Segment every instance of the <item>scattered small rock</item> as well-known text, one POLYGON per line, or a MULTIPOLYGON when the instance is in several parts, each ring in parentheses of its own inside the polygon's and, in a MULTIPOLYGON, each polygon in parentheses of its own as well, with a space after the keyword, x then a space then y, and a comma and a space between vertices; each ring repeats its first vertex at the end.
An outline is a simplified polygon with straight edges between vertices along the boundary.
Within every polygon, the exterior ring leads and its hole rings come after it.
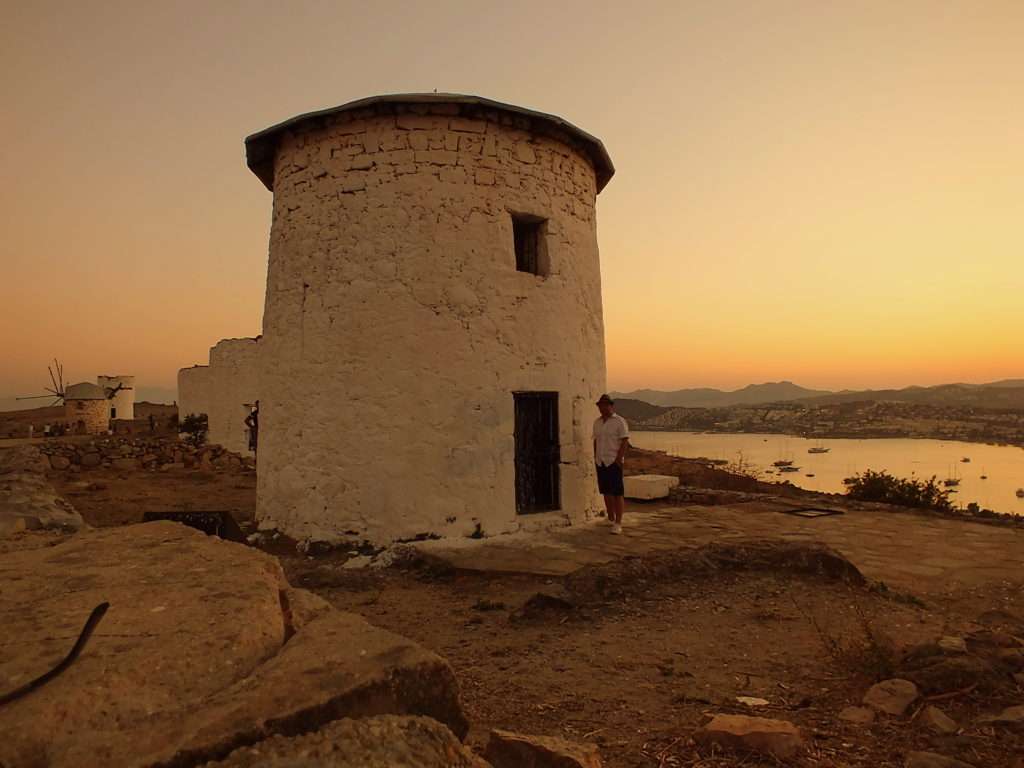
POLYGON ((944 636, 938 640, 938 646, 943 652, 951 654, 960 654, 968 652, 967 645, 964 637, 952 636, 944 636))
POLYGON ((756 697, 740 696, 736 697, 736 701, 750 707, 762 707, 771 704, 768 700, 756 697))
POLYGON ((1006 679, 1005 673, 1001 673, 987 660, 976 656, 964 655, 935 657, 922 663, 918 666, 908 666, 900 670, 901 676, 913 682, 926 694, 939 694, 966 688, 973 685, 985 691, 993 690, 1003 684, 1006 679))
POLYGON ((359 555, 352 557, 345 561, 342 566, 343 569, 355 569, 364 568, 370 565, 372 557, 368 555, 359 555))
POLYGON ((482 598, 476 601, 472 607, 473 610, 482 611, 487 611, 504 610, 506 607, 505 603, 500 601, 493 601, 488 599, 482 598))
POLYGON ((1024 704, 1005 708, 1000 714, 983 716, 978 718, 978 722, 983 724, 1004 725, 1019 727, 1024 727, 1024 704))
POLYGON ((949 734, 956 733, 959 729, 957 723, 940 709, 930 704, 922 711, 921 720, 925 727, 936 733, 943 734, 949 734))
POLYGON ((908 680, 895 678, 883 681, 871 687, 862 699, 864 704, 878 711, 895 716, 902 716, 911 704, 919 698, 918 688, 914 683, 908 680))
POLYGON ((804 749, 804 742, 799 730, 795 725, 787 721, 738 715, 726 715, 718 714, 705 726, 694 734, 694 739, 698 744, 709 745, 713 744, 741 751, 753 752, 773 756, 780 759, 791 759, 804 749))
POLYGON ((862 725, 871 724, 875 719, 875 711, 868 707, 849 706, 843 709, 838 716, 841 720, 852 723, 862 725))
POLYGON ((573 611, 576 606, 568 599, 559 595, 547 592, 539 592, 531 596, 513 616, 513 620, 528 620, 548 618, 553 615, 560 614, 567 614, 573 611))
POLYGON ((580 744, 553 737, 527 735, 493 729, 483 756, 495 768, 602 768, 602 762, 597 747, 588 743, 580 744))

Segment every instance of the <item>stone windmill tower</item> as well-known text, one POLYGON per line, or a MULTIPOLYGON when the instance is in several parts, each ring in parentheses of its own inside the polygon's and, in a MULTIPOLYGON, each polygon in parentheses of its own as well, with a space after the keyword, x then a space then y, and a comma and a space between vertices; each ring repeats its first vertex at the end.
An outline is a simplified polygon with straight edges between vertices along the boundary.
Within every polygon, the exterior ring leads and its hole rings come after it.
POLYGON ((605 387, 605 358, 595 203, 615 170, 601 142, 558 117, 472 96, 430 94, 374 97, 286 121, 246 139, 248 165, 274 195, 260 372, 259 519, 296 537, 333 540, 351 536, 380 542, 424 535, 458 536, 557 524, 588 515, 597 503, 590 435, 595 401, 605 387))

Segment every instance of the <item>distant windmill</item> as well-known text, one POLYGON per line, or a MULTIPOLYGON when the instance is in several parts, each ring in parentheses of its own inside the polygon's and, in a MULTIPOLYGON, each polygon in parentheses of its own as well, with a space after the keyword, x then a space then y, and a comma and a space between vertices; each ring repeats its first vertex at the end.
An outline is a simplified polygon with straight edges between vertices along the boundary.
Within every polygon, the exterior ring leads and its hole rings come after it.
POLYGON ((32 396, 17 397, 16 400, 23 400, 49 398, 54 399, 50 406, 55 406, 64 401, 65 397, 65 384, 63 378, 63 367, 55 357, 52 366, 48 366, 48 370, 53 388, 45 387, 44 388, 48 394, 32 396))

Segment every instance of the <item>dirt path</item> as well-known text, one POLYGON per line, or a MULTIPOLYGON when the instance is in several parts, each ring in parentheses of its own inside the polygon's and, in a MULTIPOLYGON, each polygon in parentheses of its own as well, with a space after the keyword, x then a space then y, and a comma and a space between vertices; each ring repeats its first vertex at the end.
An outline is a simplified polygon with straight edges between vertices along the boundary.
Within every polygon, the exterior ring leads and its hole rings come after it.
MULTIPOLYGON (((1003 616, 1008 606, 1022 616, 1017 590, 990 588, 957 591, 958 598, 943 605, 900 600, 815 577, 725 570, 646 584, 640 596, 595 601, 573 610, 541 611, 527 620, 517 619, 517 612, 535 593, 558 591, 561 580, 539 576, 464 572, 436 575, 429 571, 352 571, 332 561, 290 557, 283 559, 290 580, 375 623, 411 637, 447 658, 456 670, 472 727, 469 743, 481 747, 491 726, 598 742, 608 766, 736 766, 736 758, 698 753, 687 737, 711 712, 751 714, 790 720, 812 735, 812 747, 802 766, 901 766, 909 749, 932 749, 970 759, 976 765, 1007 765, 1014 749, 1024 748, 1024 740, 980 731, 970 724, 979 713, 1018 702, 1012 692, 958 696, 942 704, 946 712, 967 726, 962 741, 934 737, 913 723, 895 719, 880 721, 868 729, 843 723, 837 716, 844 707, 857 704, 870 684, 890 674, 900 649, 968 630, 984 611, 1003 616), (754 711, 737 701, 738 696, 761 697, 770 703, 754 711)), ((742 765, 776 765, 751 759, 742 765)))

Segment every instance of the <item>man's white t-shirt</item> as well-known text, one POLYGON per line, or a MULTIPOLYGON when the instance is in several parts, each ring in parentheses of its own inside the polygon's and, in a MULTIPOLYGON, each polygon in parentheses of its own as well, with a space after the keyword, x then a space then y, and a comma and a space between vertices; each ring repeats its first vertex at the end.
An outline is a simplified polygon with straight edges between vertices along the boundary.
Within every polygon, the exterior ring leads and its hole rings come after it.
POLYGON ((609 466, 614 463, 617 458, 622 439, 629 437, 629 429, 626 420, 617 414, 613 414, 606 420, 601 416, 595 421, 593 429, 593 437, 596 447, 596 463, 601 466, 609 466))

